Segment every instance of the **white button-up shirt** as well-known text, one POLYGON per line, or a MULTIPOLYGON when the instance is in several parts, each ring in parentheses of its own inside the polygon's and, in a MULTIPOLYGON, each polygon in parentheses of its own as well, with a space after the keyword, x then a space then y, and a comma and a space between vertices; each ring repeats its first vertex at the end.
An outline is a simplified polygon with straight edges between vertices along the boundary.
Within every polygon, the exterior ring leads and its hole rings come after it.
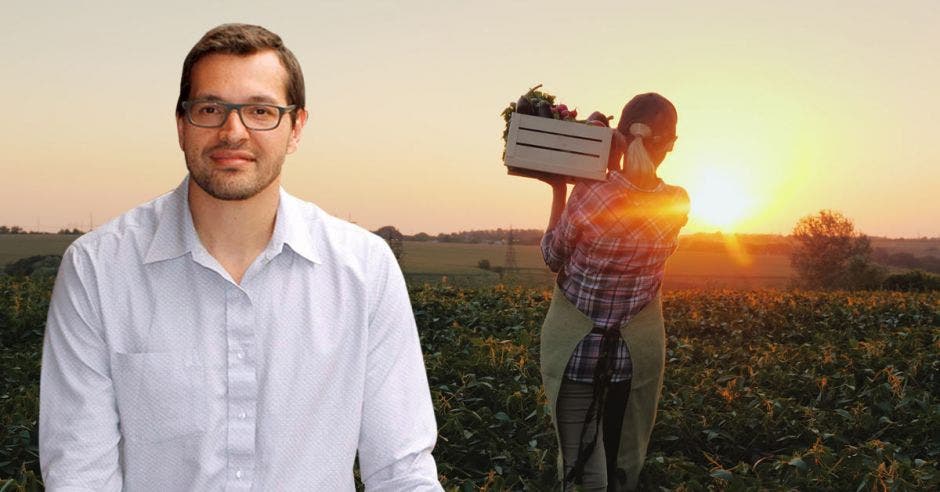
POLYGON ((369 490, 441 490, 431 452, 436 439, 436 426, 417 331, 401 272, 384 240, 281 191, 274 232, 268 245, 247 270, 239 286, 200 243, 192 224, 185 181, 174 191, 137 208, 72 243, 64 255, 51 300, 44 343, 40 398, 40 461, 47 490, 199 490, 354 490, 353 464, 358 452, 362 480, 369 490))

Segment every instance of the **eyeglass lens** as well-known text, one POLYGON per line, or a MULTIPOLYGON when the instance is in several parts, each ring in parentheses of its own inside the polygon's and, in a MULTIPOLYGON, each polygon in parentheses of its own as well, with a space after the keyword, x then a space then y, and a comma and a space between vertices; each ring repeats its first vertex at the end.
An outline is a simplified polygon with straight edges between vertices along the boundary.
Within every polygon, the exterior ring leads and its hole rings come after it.
MULTIPOLYGON (((277 106, 259 104, 257 105, 245 105, 237 108, 241 121, 247 128, 259 130, 271 129, 277 126, 280 120, 281 114, 277 106)), ((191 122, 196 126, 215 127, 222 126, 229 114, 229 110, 225 105, 215 102, 194 102, 189 105, 188 111, 191 122)))

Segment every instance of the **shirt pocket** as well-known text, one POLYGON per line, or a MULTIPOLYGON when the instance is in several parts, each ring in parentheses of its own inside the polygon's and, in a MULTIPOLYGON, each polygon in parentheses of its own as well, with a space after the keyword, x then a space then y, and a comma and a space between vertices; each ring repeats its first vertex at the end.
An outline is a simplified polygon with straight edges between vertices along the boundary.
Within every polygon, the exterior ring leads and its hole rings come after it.
POLYGON ((204 432, 206 427, 207 408, 205 369, 203 365, 196 363, 194 355, 180 352, 154 353, 114 353, 112 375, 122 435, 128 440, 155 442, 168 440, 191 434, 204 432))

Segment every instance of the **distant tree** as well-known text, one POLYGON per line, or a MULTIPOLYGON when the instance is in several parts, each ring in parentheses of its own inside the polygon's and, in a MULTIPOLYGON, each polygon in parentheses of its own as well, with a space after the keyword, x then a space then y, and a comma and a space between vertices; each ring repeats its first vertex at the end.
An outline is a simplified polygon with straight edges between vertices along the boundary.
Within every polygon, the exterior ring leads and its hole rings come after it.
POLYGON ((412 240, 417 241, 424 242, 429 241, 434 238, 428 234, 423 232, 420 232, 411 237, 412 240))
POLYGON ((840 213, 832 210, 821 210, 818 214, 804 217, 798 221, 793 231, 795 243, 791 256, 791 264, 796 270, 803 285, 810 288, 833 289, 837 288, 852 289, 871 288, 880 283, 884 276, 885 271, 871 262, 872 247, 868 237, 856 232, 852 221, 840 213))
POLYGON ((489 260, 487 259, 482 259, 478 261, 478 268, 482 269, 483 270, 489 270, 491 269, 491 265, 489 260))
POLYGON ((857 290, 861 289, 870 290, 880 288, 887 275, 887 269, 872 262, 869 256, 855 255, 848 262, 847 268, 842 283, 841 288, 857 290))
POLYGON ((404 243, 403 245, 404 236, 396 227, 388 225, 390 226, 384 226, 373 232, 384 239, 388 244, 392 251, 397 261, 401 262, 404 252, 404 243))
POLYGON ((4 225, 0 225, 0 234, 8 234, 10 233, 10 229, 8 226, 4 225))
POLYGON ((79 235, 84 234, 84 232, 77 228, 67 229, 69 228, 63 228, 58 231, 57 234, 64 235, 79 235))
POLYGON ((10 227, 9 232, 11 234, 23 234, 26 232, 19 226, 14 226, 10 227))

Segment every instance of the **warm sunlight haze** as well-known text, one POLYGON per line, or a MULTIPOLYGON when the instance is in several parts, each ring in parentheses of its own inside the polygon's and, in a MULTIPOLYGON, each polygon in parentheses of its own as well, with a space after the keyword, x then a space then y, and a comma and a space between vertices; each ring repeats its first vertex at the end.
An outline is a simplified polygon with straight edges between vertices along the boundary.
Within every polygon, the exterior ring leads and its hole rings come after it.
POLYGON ((334 0, 86 1, 4 1, 0 91, 0 369, 0 492, 54 490, 640 490, 940 491, 940 0, 602 0, 350 1, 334 0), (194 47, 190 78, 181 81, 184 60, 194 47))
POLYGON ((0 159, 0 223, 44 231, 98 225, 177 186, 186 170, 176 139, 173 112, 184 54, 207 29, 225 21, 262 24, 281 34, 304 67, 310 117, 298 150, 284 162, 284 188, 333 214, 373 230, 391 224, 407 234, 498 228, 545 228, 552 194, 544 182, 507 175, 502 160, 502 109, 537 83, 585 116, 596 110, 618 118, 622 107, 634 94, 655 90, 677 106, 679 139, 658 172, 666 182, 687 188, 692 200, 691 220, 682 232, 789 233, 799 218, 827 208, 842 212, 868 235, 896 237, 940 236, 940 200, 933 199, 940 182, 939 98, 940 70, 936 54, 940 9, 936 1, 825 3, 805 1, 768 3, 743 1, 645 3, 598 1, 587 7, 559 1, 440 3, 419 1, 389 3, 284 2, 283 9, 260 8, 255 2, 228 2, 224 11, 178 2, 138 5, 115 2, 90 5, 62 3, 53 15, 39 4, 20 3, 7 9, 0 41, 19 48, 6 53, 0 88, 8 96, 6 118, 0 119, 5 151, 0 159))
POLYGON ((704 228, 710 227, 725 232, 736 232, 736 226, 743 219, 749 216, 757 215, 761 212, 751 196, 751 187, 744 183, 741 175, 732 174, 728 171, 717 167, 702 166, 686 187, 690 195, 692 206, 690 214, 690 223, 699 224, 704 228))

